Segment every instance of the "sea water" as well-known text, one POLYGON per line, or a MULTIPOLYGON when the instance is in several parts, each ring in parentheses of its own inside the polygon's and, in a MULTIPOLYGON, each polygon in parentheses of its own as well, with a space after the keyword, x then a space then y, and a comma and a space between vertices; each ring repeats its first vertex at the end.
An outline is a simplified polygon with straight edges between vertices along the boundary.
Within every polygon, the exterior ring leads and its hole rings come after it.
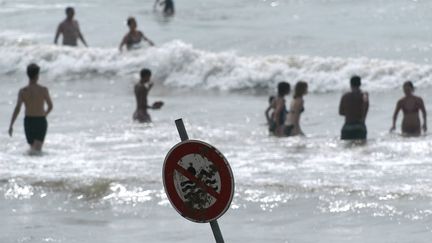
POLYGON ((190 138, 206 141, 219 149, 229 161, 235 177, 235 194, 230 209, 218 221, 226 242, 430 242, 432 238, 432 139, 428 135, 417 138, 406 138, 388 132, 396 102, 402 95, 401 84, 409 78, 417 86, 416 93, 423 97, 428 111, 432 105, 430 98, 432 69, 430 58, 432 47, 430 26, 432 2, 399 0, 291 0, 175 1, 176 16, 168 19, 153 10, 153 1, 121 1, 91 0, 74 2, 47 0, 1 0, 0 6, 0 129, 0 223, 0 242, 214 242, 209 224, 192 223, 182 218, 171 206, 163 189, 162 168, 166 152, 180 140, 174 123, 174 119, 183 118, 190 138), (35 61, 42 67, 40 83, 49 87, 55 108, 48 118, 49 127, 42 156, 30 156, 23 132, 23 113, 16 121, 13 138, 8 137, 7 130, 19 88, 26 85, 25 66, 35 61), (306 137, 276 138, 269 135, 265 124, 264 111, 279 81, 285 80, 293 84, 301 79, 310 83, 301 122, 306 137), (339 133, 344 119, 337 114, 340 96, 349 89, 349 77, 355 73, 363 77, 363 89, 370 93, 370 109, 367 119, 369 142, 359 145, 339 141, 339 133), (131 122, 135 104, 132 87, 139 77, 139 70, 145 67, 152 68, 155 85, 149 96, 149 102, 161 100, 165 103, 161 110, 150 112, 154 123, 144 125, 131 122), (53 45, 55 29, 64 16, 64 8, 73 5, 83 33, 90 47, 69 48, 53 45), (117 48, 127 29, 125 21, 128 16, 135 16, 142 31, 156 43, 156 47, 120 53, 117 48))

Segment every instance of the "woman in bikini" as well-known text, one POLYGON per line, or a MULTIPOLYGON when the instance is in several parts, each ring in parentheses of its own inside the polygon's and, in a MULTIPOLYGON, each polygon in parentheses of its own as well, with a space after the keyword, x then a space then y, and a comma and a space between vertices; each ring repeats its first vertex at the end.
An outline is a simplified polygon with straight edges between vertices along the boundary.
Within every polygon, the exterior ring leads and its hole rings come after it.
POLYGON ((290 106, 290 111, 287 118, 286 123, 286 133, 288 136, 303 135, 304 135, 303 131, 301 129, 300 125, 300 121, 301 113, 304 112, 304 103, 303 96, 307 94, 308 87, 307 83, 303 81, 300 81, 296 83, 295 88, 293 99, 290 106))
POLYGON ((154 46, 154 43, 144 35, 141 31, 137 30, 137 23, 134 17, 129 17, 127 20, 127 26, 128 24, 130 30, 129 31, 124 37, 119 47, 119 50, 122 51, 123 46, 126 45, 127 50, 130 50, 139 48, 140 46, 141 41, 143 40, 147 42, 152 46, 154 46))
POLYGON ((405 96, 398 101, 394 112, 393 119, 393 123, 390 131, 394 131, 399 111, 402 110, 403 114, 402 127, 402 134, 405 136, 417 136, 421 135, 421 124, 419 116, 419 111, 421 111, 423 116, 423 131, 426 132, 427 130, 427 116, 424 104, 422 98, 414 95, 414 84, 410 81, 406 81, 403 85, 403 89, 405 96))

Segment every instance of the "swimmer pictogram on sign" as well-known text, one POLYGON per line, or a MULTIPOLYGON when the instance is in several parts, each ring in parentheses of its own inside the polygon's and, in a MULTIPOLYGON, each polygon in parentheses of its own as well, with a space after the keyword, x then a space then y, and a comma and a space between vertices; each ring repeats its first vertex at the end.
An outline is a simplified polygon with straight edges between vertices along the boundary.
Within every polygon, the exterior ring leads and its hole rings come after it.
POLYGON ((234 189, 234 181, 231 169, 225 157, 214 147, 204 142, 196 140, 186 140, 176 145, 170 150, 165 159, 163 173, 164 186, 169 199, 176 210, 184 217, 195 222, 205 223, 215 220, 224 214, 229 207, 233 197, 234 189))

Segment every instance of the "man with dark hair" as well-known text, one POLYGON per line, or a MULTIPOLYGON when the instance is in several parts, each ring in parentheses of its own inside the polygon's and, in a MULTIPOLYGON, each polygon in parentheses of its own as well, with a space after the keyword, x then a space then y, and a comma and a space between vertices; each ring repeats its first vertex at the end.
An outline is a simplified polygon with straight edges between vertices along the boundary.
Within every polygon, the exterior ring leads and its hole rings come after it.
POLYGON ((87 44, 80 30, 79 26, 78 21, 74 20, 75 10, 71 7, 67 7, 66 10, 66 16, 67 16, 65 20, 59 24, 55 37, 54 43, 57 44, 59 37, 61 33, 63 36, 63 45, 72 46, 77 46, 78 44, 77 42, 78 38, 82 41, 85 46, 87 46, 87 44))
POLYGON ((27 74, 29 78, 29 84, 18 92, 18 100, 15 108, 12 117, 9 129, 9 135, 13 136, 13 125, 20 111, 22 105, 24 102, 25 112, 24 124, 26 139, 32 150, 37 152, 41 151, 47 129, 47 123, 46 116, 51 112, 53 105, 47 88, 38 84, 39 73, 40 69, 38 65, 33 63, 27 66, 27 74), (47 110, 45 110, 45 103, 48 105, 47 110))
POLYGON ((151 75, 151 71, 148 69, 142 69, 140 73, 140 82, 135 85, 134 90, 136 101, 137 108, 133 115, 133 119, 139 122, 143 123, 147 122, 151 122, 151 118, 146 109, 159 109, 163 104, 163 102, 156 102, 151 106, 148 105, 147 97, 149 92, 153 86, 153 82, 150 82, 151 75))
POLYGON ((365 121, 367 114, 369 106, 369 101, 367 92, 362 92, 360 88, 361 84, 361 78, 358 76, 353 76, 350 81, 351 87, 351 91, 343 95, 341 101, 340 100, 339 113, 340 115, 345 116, 345 123, 342 129, 341 134, 341 139, 346 140, 353 140, 366 139, 367 135, 367 131, 365 121))

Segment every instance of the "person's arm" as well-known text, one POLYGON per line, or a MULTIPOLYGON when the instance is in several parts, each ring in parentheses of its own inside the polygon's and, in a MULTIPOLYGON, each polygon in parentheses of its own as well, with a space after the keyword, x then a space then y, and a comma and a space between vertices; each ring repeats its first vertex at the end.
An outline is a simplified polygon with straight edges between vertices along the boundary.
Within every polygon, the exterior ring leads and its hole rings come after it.
POLYGON ((149 39, 141 32, 140 32, 142 39, 146 41, 152 46, 156 45, 153 43, 155 42, 153 42, 149 39))
POLYGON ((346 95, 342 96, 339 107, 339 113, 341 116, 345 116, 345 96, 346 95))
POLYGON ((48 90, 49 89, 45 88, 45 102, 47 103, 48 107, 48 108, 45 112, 45 116, 46 116, 51 112, 53 108, 53 104, 48 90))
POLYGON ((12 137, 13 133, 13 126, 20 111, 23 101, 22 95, 22 91, 21 89, 18 95, 18 98, 17 103, 13 112, 13 113, 10 124, 8 132, 11 137, 12 137))
POLYGON ((121 42, 119 46, 119 51, 122 52, 124 44, 125 45, 126 45, 127 39, 127 35, 125 36, 124 37, 121 42))
POLYGON ((282 98, 278 98, 275 102, 275 112, 274 110, 275 118, 275 123, 276 127, 275 134, 279 136, 283 135, 283 124, 280 123, 281 119, 282 110, 284 109, 284 102, 282 98))
POLYGON ((272 105, 268 105, 270 106, 265 110, 265 116, 268 124, 272 123, 271 122, 271 119, 269 114, 272 108, 272 105))
POLYGON ((54 44, 57 44, 58 43, 58 39, 60 35, 62 32, 62 24, 59 24, 59 25, 56 32, 54 42, 54 44))
POLYGON ((420 97, 420 109, 422 113, 423 117, 423 131, 426 132, 427 130, 427 114, 424 104, 423 100, 420 97))
POLYGON ((390 130, 390 132, 394 131, 396 128, 396 123, 399 111, 401 110, 401 101, 398 101, 394 111, 393 118, 392 126, 390 130))
POLYGON ((366 91, 364 94, 363 92, 363 121, 365 121, 368 113, 369 105, 369 95, 366 91))
POLYGON ((78 31, 79 37, 83 44, 87 47, 88 47, 88 46, 84 38, 84 36, 83 36, 79 27, 78 21, 76 21, 76 26, 78 31))

